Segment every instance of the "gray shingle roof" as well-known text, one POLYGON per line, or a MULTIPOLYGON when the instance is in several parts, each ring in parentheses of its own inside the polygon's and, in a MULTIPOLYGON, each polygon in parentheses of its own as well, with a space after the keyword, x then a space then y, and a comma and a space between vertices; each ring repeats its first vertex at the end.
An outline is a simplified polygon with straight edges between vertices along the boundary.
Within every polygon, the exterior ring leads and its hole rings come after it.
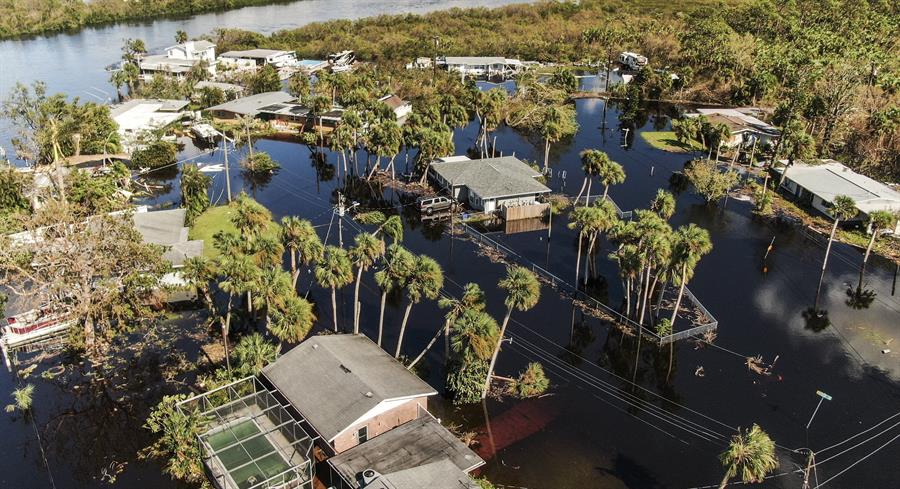
POLYGON ((308 339, 265 368, 261 372, 325 439, 330 441, 383 401, 397 399, 436 395, 434 389, 409 371, 364 335, 322 335, 308 339))
POLYGON ((385 488, 410 489, 426 488, 433 489, 459 489, 472 481, 466 474, 485 463, 482 459, 431 416, 425 416, 404 424, 348 450, 330 459, 329 463, 348 480, 356 481, 364 470, 371 469, 381 474, 383 480, 394 485, 384 484, 385 488))
MULTIPOLYGON (((893 212, 900 211, 900 193, 887 186, 864 175, 855 172, 844 165, 832 159, 825 159, 806 162, 795 162, 793 166, 775 168, 780 172, 787 171, 786 179, 795 182, 809 192, 818 196, 823 200, 830 203, 839 195, 845 195, 853 198, 856 206, 862 212, 869 213, 873 211, 882 210, 893 212)), ((786 165, 788 160, 781 160, 782 165, 786 165)))
POLYGON ((266 92, 232 100, 209 108, 206 110, 229 112, 240 115, 248 115, 255 116, 261 108, 274 104, 288 102, 296 99, 286 92, 277 91, 275 92, 266 92))
POLYGON ((140 233, 146 243, 162 245, 171 245, 182 241, 186 234, 184 225, 185 221, 186 210, 182 208, 149 212, 138 212, 133 215, 135 229, 140 233))
POLYGON ((439 161, 432 163, 431 169, 456 186, 464 185, 483 199, 538 193, 549 193, 550 189, 534 179, 541 174, 517 158, 510 156, 504 157, 470 160, 439 161))

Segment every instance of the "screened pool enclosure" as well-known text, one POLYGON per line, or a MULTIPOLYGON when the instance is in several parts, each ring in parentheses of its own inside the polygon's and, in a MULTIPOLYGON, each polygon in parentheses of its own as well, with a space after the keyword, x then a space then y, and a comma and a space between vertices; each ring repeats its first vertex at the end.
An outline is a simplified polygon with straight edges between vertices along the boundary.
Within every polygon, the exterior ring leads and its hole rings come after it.
POLYGON ((204 464, 211 480, 218 489, 312 489, 313 463, 311 456, 313 441, 300 425, 274 397, 255 377, 249 377, 181 402, 178 407, 182 412, 197 411, 208 421, 198 440, 204 452, 204 464))

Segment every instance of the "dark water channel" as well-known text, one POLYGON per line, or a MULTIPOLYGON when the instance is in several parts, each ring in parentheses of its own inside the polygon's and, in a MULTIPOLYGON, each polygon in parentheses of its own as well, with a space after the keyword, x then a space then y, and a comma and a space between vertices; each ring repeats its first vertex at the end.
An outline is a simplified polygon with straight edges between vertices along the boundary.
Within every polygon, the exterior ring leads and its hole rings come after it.
MULTIPOLYGON (((553 383, 552 395, 539 400, 491 402, 467 407, 437 406, 437 414, 470 430, 494 435, 478 437, 490 457, 483 475, 505 486, 538 489, 573 488, 681 488, 717 485, 722 473, 717 457, 731 428, 759 423, 782 447, 820 449, 841 441, 900 411, 900 348, 892 342, 900 326, 900 300, 892 290, 895 268, 876 256, 865 277, 865 288, 875 294, 866 308, 848 300, 847 289, 855 286, 861 254, 849 246, 835 245, 819 302, 831 324, 807 320, 804 312, 814 304, 823 247, 796 230, 751 218, 749 203, 731 199, 717 207, 706 206, 688 189, 679 194, 673 225, 693 222, 710 230, 714 249, 700 264, 690 287, 720 323, 715 347, 697 348, 691 340, 677 343, 671 383, 665 382, 668 352, 643 343, 634 387, 629 382, 634 371, 635 341, 603 321, 584 314, 567 299, 545 285, 540 303, 528 313, 514 313, 510 336, 498 363, 498 374, 512 376, 531 361, 542 361, 553 383), (749 372, 744 359, 760 354, 768 364, 778 357, 770 377, 749 372), (804 429, 815 406, 817 388, 835 398, 822 406, 808 432, 804 429), (763 256, 774 236, 774 249, 764 263, 763 256)), ((42 365, 29 380, 36 384, 34 425, 19 416, 0 414, 0 488, 50 487, 45 455, 56 488, 111 487, 111 474, 117 474, 114 486, 132 488, 179 488, 156 464, 138 461, 134 454, 150 440, 142 428, 147 406, 178 387, 160 390, 160 375, 152 358, 123 363, 122 375, 134 377, 136 404, 125 410, 120 399, 40 380, 36 375, 53 363, 42 365), (35 426, 43 439, 44 456, 35 438, 35 426)), ((366 208, 402 213, 406 227, 405 244, 415 252, 431 255, 445 268, 447 292, 457 295, 465 282, 478 282, 487 293, 490 314, 503 317, 503 295, 496 287, 505 267, 479 254, 476 245, 463 238, 449 239, 444 223, 422 224, 405 195, 360 183, 348 189, 335 175, 336 156, 327 152, 327 164, 315 161, 307 147, 290 141, 260 140, 255 146, 276 158, 283 168, 268 181, 248 181, 237 171, 232 174, 232 189, 248 191, 277 216, 297 215, 311 220, 330 244, 337 244, 338 225, 331 212, 339 188, 366 208)), ((264 7, 244 17, 245 10, 190 19, 88 29, 79 34, 0 43, 0 89, 4 94, 15 80, 47 79, 52 89, 78 94, 96 85, 110 91, 102 67, 116 57, 121 37, 143 37, 152 48, 165 46, 177 27, 196 34, 221 25, 269 30, 337 16, 350 17, 395 11, 386 4, 306 1, 303 5, 319 5, 323 12, 295 10, 297 20, 277 15, 283 7, 264 7), (24 60, 29 53, 40 63, 24 60)), ((586 148, 600 148, 625 167, 627 182, 611 189, 612 196, 624 210, 645 206, 658 188, 668 188, 671 174, 681 169, 688 156, 661 152, 648 146, 633 129, 623 142, 616 107, 589 99, 578 101, 579 134, 551 149, 552 189, 576 195, 583 180, 577 153, 586 148)), ((563 278, 573 277, 577 242, 563 215, 557 217, 549 241, 546 231, 490 235, 563 278)), ((898 488, 900 445, 889 445, 826 486, 838 488, 898 488)), ((894 424, 896 419, 819 457, 818 479, 823 482, 898 434, 896 428, 831 460, 827 459, 894 424)), ((404 352, 416 355, 441 325, 441 310, 427 300, 413 307, 404 352)), ((610 246, 604 240, 589 287, 600 298, 615 303, 622 296, 614 264, 605 258, 610 246)), ((497 131, 497 150, 535 161, 541 158, 541 145, 506 127, 497 131)), ((373 337, 377 327, 378 297, 371 274, 364 278, 362 319, 363 331, 373 337)), ((386 314, 386 346, 394 348, 405 303, 393 296, 386 314)), ((165 187, 147 203, 158 205, 178 204, 177 171, 154 180, 165 187)), ((667 109, 651 107, 638 118, 638 131, 665 129, 667 109)), ((443 383, 440 342, 426 358, 427 379, 438 388, 443 383)), ((312 288, 321 326, 331 324, 330 300, 326 291, 312 288)), ((792 473, 768 480, 762 487, 800 488, 800 476, 792 473)), ((189 144, 180 157, 219 164, 222 152, 208 155, 189 144)), ((781 450, 779 474, 794 470, 804 457, 781 450)), ((457 153, 471 146, 477 127, 471 126, 456 133, 457 153)), ((0 374, 0 405, 6 405, 16 380, 0 374)), ((349 319, 353 288, 347 287, 340 296, 343 320, 349 319)), ((200 356, 194 343, 171 345, 193 362, 200 356)), ((224 174, 214 174, 213 198, 224 200, 224 174)), ((400 8, 415 11, 446 5, 441 2, 410 2, 400 8)), ((343 224, 343 241, 350 244, 358 226, 348 221, 343 224)), ((173 327, 195 322, 192 312, 184 312, 173 327)), ((307 285, 311 276, 304 272, 300 284, 307 285)))

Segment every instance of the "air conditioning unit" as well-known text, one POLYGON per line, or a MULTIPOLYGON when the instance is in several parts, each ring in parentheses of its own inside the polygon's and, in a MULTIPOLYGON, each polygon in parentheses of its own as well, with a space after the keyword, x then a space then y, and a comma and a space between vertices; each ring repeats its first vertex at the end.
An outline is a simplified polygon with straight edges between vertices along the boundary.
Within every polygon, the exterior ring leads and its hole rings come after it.
POLYGON ((381 477, 381 474, 376 471, 372 469, 367 469, 362 472, 363 487, 367 486, 381 477))

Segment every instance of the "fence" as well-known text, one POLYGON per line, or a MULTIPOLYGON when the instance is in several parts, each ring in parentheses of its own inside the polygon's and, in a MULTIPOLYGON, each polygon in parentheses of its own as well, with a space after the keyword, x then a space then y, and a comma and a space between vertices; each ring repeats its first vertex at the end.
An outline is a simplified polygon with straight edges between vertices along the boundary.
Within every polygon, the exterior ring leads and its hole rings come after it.
POLYGON ((631 220, 633 216, 633 211, 623 211, 618 205, 611 197, 607 196, 605 198, 602 194, 588 197, 584 198, 590 203, 596 202, 598 200, 606 200, 612 204, 616 212, 619 219, 626 220, 631 220))
POLYGON ((502 211, 503 217, 506 221, 511 221, 524 219, 535 218, 543 216, 546 211, 550 206, 550 204, 532 204, 527 205, 504 207, 502 211))
POLYGON ((528 268, 546 281, 555 289, 567 292, 573 300, 581 300, 609 315, 613 321, 634 331, 639 332, 662 345, 668 344, 678 340, 699 335, 709 331, 717 329, 718 322, 686 286, 684 297, 700 310, 703 316, 710 319, 709 322, 698 324, 694 323, 691 328, 662 337, 652 330, 641 325, 607 305, 599 301, 573 285, 521 255, 507 246, 483 234, 464 223, 460 223, 465 231, 476 243, 486 245, 504 254, 506 258, 528 268))

